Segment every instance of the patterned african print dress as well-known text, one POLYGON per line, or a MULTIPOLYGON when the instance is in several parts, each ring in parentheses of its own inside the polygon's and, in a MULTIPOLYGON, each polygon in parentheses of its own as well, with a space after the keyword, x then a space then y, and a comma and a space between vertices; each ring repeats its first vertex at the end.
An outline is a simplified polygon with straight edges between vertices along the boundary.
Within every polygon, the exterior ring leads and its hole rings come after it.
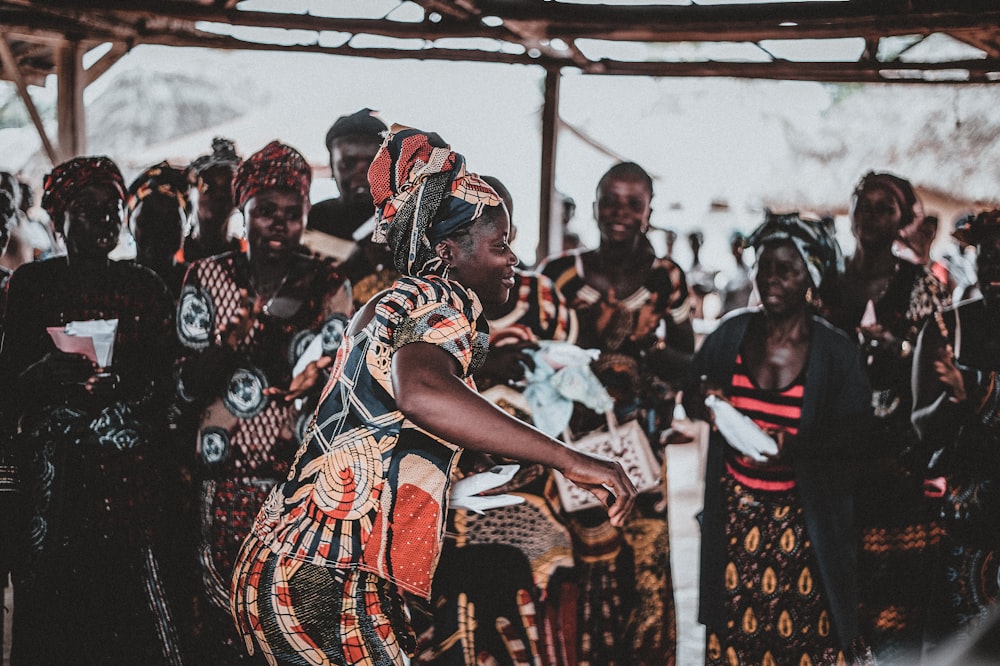
MULTIPOLYGON (((556 638, 559 615, 543 601, 550 581, 573 567, 571 538, 545 493, 551 474, 543 465, 522 466, 514 479, 496 492, 517 494, 525 502, 478 513, 463 509, 449 511, 448 530, 429 608, 411 607, 414 628, 418 633, 418 649, 412 664, 463 665, 487 658, 505 666, 567 663, 556 638)), ((575 317, 549 279, 537 273, 516 270, 517 288, 506 305, 506 312, 489 321, 491 347, 522 341, 555 340, 573 342, 576 336, 575 317)), ((510 414, 530 423, 532 418, 521 407, 523 400, 513 387, 499 386, 483 393, 510 414)), ((494 385, 493 377, 475 376, 480 388, 494 385)))
MULTIPOLYGON (((728 517, 726 526, 725 609, 728 632, 706 632, 706 664, 713 666, 754 665, 765 666, 844 663, 832 630, 831 620, 791 466, 779 463, 760 465, 727 445, 725 451, 725 474, 721 480, 728 517)), ((785 389, 769 390, 758 388, 739 357, 729 393, 730 402, 759 426, 796 436, 801 415, 805 370, 785 389)))
POLYGON ((178 464, 166 433, 166 405, 172 392, 170 370, 175 354, 172 299, 165 285, 152 271, 128 262, 111 262, 104 268, 83 272, 61 257, 20 266, 8 284, 5 336, 0 361, 4 377, 15 378, 54 349, 46 328, 90 319, 118 319, 110 371, 120 376, 116 387, 95 395, 76 385, 38 389, 17 384, 3 396, 9 439, 0 492, 6 505, 0 521, 16 521, 3 527, 0 562, 11 564, 15 599, 12 663, 182 664, 178 625, 180 619, 168 566, 171 540, 176 535, 178 464))
POLYGON ((293 456, 305 432, 319 388, 300 405, 263 394, 268 387, 288 388, 300 358, 313 345, 324 355, 335 356, 352 309, 343 278, 328 265, 306 256, 297 257, 280 288, 266 305, 256 324, 234 351, 217 343, 216 333, 240 308, 240 289, 254 296, 247 256, 242 253, 229 253, 193 263, 186 277, 178 306, 177 332, 189 355, 180 367, 178 393, 189 409, 200 411, 192 473, 198 486, 194 503, 200 528, 197 556, 201 575, 199 613, 195 628, 198 650, 205 663, 226 664, 246 658, 229 616, 229 587, 235 559, 258 511, 274 485, 285 477, 293 456))
MULTIPOLYGON (((611 527, 603 510, 585 510, 566 517, 574 542, 577 612, 562 625, 574 652, 569 661, 581 664, 670 664, 675 659, 676 627, 670 559, 669 532, 665 494, 655 491, 638 496, 635 509, 621 530, 611 527)), ((669 355, 685 356, 693 351, 688 291, 683 271, 671 260, 651 256, 651 269, 646 283, 630 295, 620 294, 618 312, 602 336, 596 332, 592 307, 603 295, 587 282, 582 255, 584 251, 574 251, 544 262, 540 269, 575 308, 580 324, 579 346, 600 348, 602 354, 594 364, 595 373, 615 398, 615 410, 620 421, 639 416, 654 439, 672 414, 657 414, 661 398, 684 379, 687 364, 669 355), (654 336, 643 340, 630 340, 635 314, 654 295, 666 328, 667 345, 658 345, 654 336)))
MULTIPOLYGON (((938 449, 933 473, 947 475, 949 493, 939 500, 938 510, 944 529, 940 562, 927 586, 932 592, 925 647, 942 646, 951 651, 958 644, 968 647, 979 633, 1000 611, 1000 449, 1000 339, 996 334, 998 315, 979 297, 944 311, 940 319, 943 332, 934 319, 927 322, 916 352, 919 371, 937 379, 933 366, 944 343, 951 344, 963 376, 967 400, 961 403, 952 402, 944 384, 917 396, 913 419, 925 440, 938 449), (938 332, 946 333, 946 341, 938 332)), ((968 654, 980 664, 1000 660, 1000 647, 995 630, 981 641, 982 649, 968 654)))
MULTIPOLYGON (((859 581, 862 626, 878 658, 890 661, 910 658, 919 650, 929 601, 927 587, 913 583, 928 578, 943 533, 923 495, 922 485, 931 453, 926 446, 921 446, 911 423, 911 351, 924 320, 949 302, 947 291, 930 270, 901 260, 883 295, 874 305, 877 322, 906 344, 890 349, 871 347, 862 349, 872 390, 872 404, 875 419, 870 438, 868 463, 859 472, 855 501, 860 538, 859 581)), ((853 334, 864 313, 834 306, 828 317, 833 324, 853 334)))
POLYGON ((284 482, 273 489, 239 555, 232 584, 231 609, 249 650, 294 663, 307 663, 303 656, 340 664, 400 664, 415 644, 403 610, 403 593, 428 599, 444 536, 448 489, 460 449, 422 430, 404 418, 396 404, 390 372, 394 352, 415 341, 436 345, 455 358, 469 387, 474 388, 472 373, 480 366, 488 349, 488 328, 478 298, 458 285, 435 276, 401 278, 377 303, 372 320, 353 336, 345 338, 313 421, 284 482))

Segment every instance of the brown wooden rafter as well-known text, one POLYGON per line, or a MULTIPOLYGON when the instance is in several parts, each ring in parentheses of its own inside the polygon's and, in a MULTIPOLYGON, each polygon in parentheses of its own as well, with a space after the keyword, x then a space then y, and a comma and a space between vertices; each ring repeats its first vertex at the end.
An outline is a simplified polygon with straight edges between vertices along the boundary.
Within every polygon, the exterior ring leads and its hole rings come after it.
POLYGON ((297 14, 237 10, 231 0, 7 0, 0 3, 0 24, 9 30, 42 38, 106 40, 126 48, 142 43, 229 49, 295 51, 387 59, 473 61, 576 68, 588 74, 660 76, 721 76, 842 82, 940 82, 937 72, 944 69, 967 70, 967 77, 943 80, 947 83, 996 82, 1000 64, 1000 5, 993 0, 954 0, 946 4, 932 0, 857 0, 700 6, 657 5, 613 6, 527 0, 418 0, 426 15, 420 22, 326 17, 297 14), (775 59, 762 63, 707 61, 691 62, 629 61, 588 57, 578 44, 578 39, 650 43, 709 42, 747 42, 757 44, 771 40, 831 39, 857 36, 866 42, 860 61, 814 63, 775 59), (985 52, 982 60, 951 63, 907 62, 903 78, 898 77, 899 63, 878 61, 879 42, 884 37, 944 33, 985 52), (317 34, 313 42, 287 45, 252 42, 200 30, 200 21, 236 26, 301 30, 317 34), (363 34, 407 40, 421 39, 426 47, 355 48, 349 38, 363 34), (484 38, 496 41, 497 50, 443 48, 434 42, 448 38, 484 38), (334 47, 320 46, 320 32, 344 33, 344 44, 334 47))

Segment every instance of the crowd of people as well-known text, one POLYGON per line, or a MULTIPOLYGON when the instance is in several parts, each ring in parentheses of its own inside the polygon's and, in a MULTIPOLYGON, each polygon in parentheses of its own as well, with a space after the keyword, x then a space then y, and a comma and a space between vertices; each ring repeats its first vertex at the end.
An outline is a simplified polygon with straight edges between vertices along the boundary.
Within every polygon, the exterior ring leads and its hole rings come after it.
POLYGON ((8 389, 0 400, 0 579, 14 591, 11 664, 229 664, 664 665, 678 663, 673 576, 698 576, 706 664, 926 664, 955 640, 981 655, 1000 656, 993 622, 1000 599, 1000 341, 1000 210, 964 216, 954 227, 955 251, 947 263, 930 257, 939 226, 905 178, 868 172, 850 195, 854 252, 844 257, 830 218, 767 211, 759 226, 730 236, 734 266, 721 281, 701 263, 702 234, 688 235, 694 261, 685 271, 670 255, 660 256, 649 238, 654 179, 635 162, 615 163, 595 185, 596 248, 573 246, 528 267, 513 253, 515 197, 498 177, 477 175, 440 135, 384 121, 368 108, 338 118, 325 137, 339 197, 311 205, 312 168, 297 150, 276 140, 244 158, 222 137, 189 165, 154 164, 129 183, 106 156, 78 157, 54 166, 40 193, 45 222, 27 215, 34 194, 11 174, 0 174, 1 377, 8 389), (691 418, 709 422, 699 571, 672 572, 664 448, 692 441, 691 418), (481 512, 449 501, 453 484, 508 469, 517 471, 481 493, 494 507, 481 512), (718 283, 724 317, 708 332, 694 328, 718 283), (579 443, 594 437, 640 453, 591 454, 579 443), (135 239, 135 260, 110 259, 124 231, 135 239), (659 482, 636 487, 635 459, 659 482), (568 493, 574 484, 594 497, 581 509, 568 493))

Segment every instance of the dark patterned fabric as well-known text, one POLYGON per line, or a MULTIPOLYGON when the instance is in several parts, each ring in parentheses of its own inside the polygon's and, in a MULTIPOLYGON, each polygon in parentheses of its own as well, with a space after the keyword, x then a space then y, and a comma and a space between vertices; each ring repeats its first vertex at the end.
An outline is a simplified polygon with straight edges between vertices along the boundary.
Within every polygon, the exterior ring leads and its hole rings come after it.
MULTIPOLYGON (((859 564, 862 627, 879 659, 892 660, 919 649, 926 609, 928 588, 910 583, 929 576, 941 531, 923 495, 922 485, 931 451, 920 445, 910 420, 912 406, 911 383, 911 354, 894 349, 867 346, 862 349, 871 386, 874 426, 867 440, 870 457, 858 472, 855 502, 861 545, 859 564)), ((928 268, 900 260, 886 290, 874 305, 877 322, 899 340, 914 344, 924 320, 949 302, 947 291, 928 268)), ((829 314, 830 321, 845 331, 856 331, 864 311, 835 307, 829 314)))
MULTIPOLYGON (((254 296, 247 255, 240 253, 229 253, 193 263, 186 276, 177 309, 177 334, 189 354, 180 367, 178 393, 200 416, 194 446, 194 471, 201 491, 196 501, 201 532, 198 550, 206 621, 228 610, 230 581, 236 556, 270 490, 285 477, 318 397, 319 387, 299 401, 286 401, 280 396, 272 398, 263 393, 269 387, 287 388, 293 378, 292 371, 309 344, 319 337, 324 355, 335 356, 352 310, 342 277, 330 266, 306 256, 296 256, 280 289, 274 294, 249 332, 233 351, 221 346, 214 333, 241 308, 241 289, 254 296)), ((217 622, 226 632, 197 628, 216 664, 239 662, 242 652, 241 640, 221 617, 217 622), (220 641, 232 647, 229 651, 213 652, 220 641)))
POLYGON ((455 152, 437 135, 399 125, 394 125, 373 161, 368 176, 376 212, 376 224, 372 239, 378 243, 388 243, 394 250, 394 266, 403 275, 417 275, 435 269, 427 263, 434 261, 433 249, 436 243, 479 218, 484 208, 500 206, 502 201, 497 193, 477 175, 466 171, 465 157, 455 152))
POLYGON ((273 188, 283 188, 291 190, 300 195, 304 201, 308 201, 312 175, 311 169, 305 158, 295 149, 277 141, 273 141, 238 165, 233 183, 235 203, 241 210, 246 202, 262 190, 273 188))
POLYGON ((111 185, 124 203, 126 196, 126 189, 123 177, 117 165, 109 158, 102 156, 95 157, 77 157, 56 166, 45 178, 43 184, 44 190, 41 205, 55 224, 59 225, 68 206, 80 189, 86 186, 111 185))
POLYGON ((285 558, 273 552, 252 535, 246 542, 234 580, 237 596, 234 602, 234 613, 240 626, 253 629, 245 633, 247 649, 264 655, 271 664, 278 659, 282 665, 309 666, 319 663, 365 666, 402 666, 405 654, 413 651, 413 638, 406 621, 400 594, 394 585, 371 573, 356 569, 340 570, 285 558), (241 591, 255 591, 257 596, 245 600, 239 597, 241 591))
POLYGON ((170 542, 176 533, 176 515, 164 509, 175 505, 178 464, 166 436, 165 409, 174 354, 171 298, 163 282, 150 271, 134 264, 113 262, 105 269, 82 272, 61 258, 23 265, 9 281, 5 334, 0 360, 5 376, 15 377, 54 348, 45 328, 79 320, 118 318, 112 371, 121 375, 117 390, 97 398, 75 385, 43 395, 28 391, 9 391, 4 397, 4 415, 20 423, 20 432, 9 444, 7 462, 17 484, 16 509, 2 517, 19 519, 0 546, 0 550, 13 554, 13 579, 17 603, 13 648, 15 664, 77 663, 83 654, 95 664, 178 664, 181 657, 169 569, 170 542))
POLYGON ((706 635, 706 664, 713 666, 740 664, 779 665, 865 663, 860 657, 845 655, 838 647, 812 545, 806 530, 803 512, 791 474, 784 479, 792 485, 784 490, 764 489, 775 480, 769 477, 762 488, 742 483, 730 473, 721 480, 730 511, 726 529, 728 562, 725 571, 727 631, 721 635, 709 630, 706 635))
MULTIPOLYGON (((1000 488, 1000 416, 1000 340, 996 333, 997 310, 982 299, 974 299, 945 310, 926 324, 917 347, 917 374, 925 372, 936 380, 937 374, 933 367, 943 344, 951 344, 968 398, 962 403, 953 402, 948 387, 935 382, 933 389, 921 393, 913 418, 924 440, 938 449, 933 474, 946 474, 950 485, 961 480, 978 482, 979 516, 956 516, 959 508, 942 497, 935 506, 945 532, 941 539, 940 560, 928 582, 933 594, 930 605, 928 634, 934 644, 949 646, 952 641, 967 644, 1000 610, 1000 543, 998 537, 997 493, 1000 488)), ((1000 659, 1000 642, 984 643, 983 663, 992 663, 1000 659)))
POLYGON ((822 221, 802 216, 798 212, 785 214, 777 214, 767 211, 765 221, 753 231, 747 241, 747 245, 754 247, 759 252, 762 245, 783 240, 791 240, 804 261, 814 288, 821 289, 831 276, 835 275, 837 270, 838 248, 836 239, 830 234, 822 221))
POLYGON ((539 273, 514 269, 517 282, 516 291, 512 290, 511 296, 505 306, 507 312, 490 321, 491 345, 500 345, 519 340, 554 340, 575 343, 578 333, 576 315, 551 279, 539 273))
MULTIPOLYGON (((568 526, 573 537, 576 568, 572 582, 576 586, 575 651, 581 664, 673 664, 676 646, 676 625, 669 551, 669 526, 663 497, 658 491, 641 498, 622 531, 611 529, 602 510, 590 510, 571 515, 568 526)), ((603 336, 596 332, 593 310, 603 295, 588 282, 581 249, 546 260, 539 268, 576 311, 579 322, 578 346, 600 348, 601 355, 594 365, 595 373, 613 396, 619 419, 634 418, 644 409, 644 429, 658 432, 656 406, 667 390, 666 383, 683 381, 685 363, 658 365, 653 359, 655 339, 630 340, 636 312, 655 294, 658 313, 666 323, 667 338, 673 345, 685 335, 676 333, 679 326, 689 327, 690 306, 684 273, 672 260, 656 258, 648 244, 650 271, 647 281, 633 293, 618 296, 618 309, 603 336)), ((584 432, 600 423, 574 425, 574 429, 584 432)))

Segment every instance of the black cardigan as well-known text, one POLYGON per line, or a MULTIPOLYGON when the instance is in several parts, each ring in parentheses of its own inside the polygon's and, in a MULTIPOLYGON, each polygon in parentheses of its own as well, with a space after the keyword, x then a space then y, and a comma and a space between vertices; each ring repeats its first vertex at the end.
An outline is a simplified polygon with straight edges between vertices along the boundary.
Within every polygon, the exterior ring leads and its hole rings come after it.
MULTIPOLYGON (((834 628, 843 650, 858 636, 858 599, 856 575, 858 543, 853 524, 853 477, 859 461, 870 416, 871 391, 855 343, 823 319, 814 316, 807 366, 800 428, 797 436, 785 439, 785 453, 793 469, 804 512, 806 529, 816 554, 821 582, 830 607, 834 628)), ((699 621, 714 631, 724 628, 724 569, 726 564, 725 509, 720 479, 724 476, 724 440, 717 430, 712 431, 707 458, 702 528, 699 621)), ((765 316, 761 309, 743 309, 724 318, 715 332, 708 336, 694 358, 685 400, 692 415, 704 414, 699 386, 704 376, 709 385, 729 387, 745 333, 752 318, 765 316)))

